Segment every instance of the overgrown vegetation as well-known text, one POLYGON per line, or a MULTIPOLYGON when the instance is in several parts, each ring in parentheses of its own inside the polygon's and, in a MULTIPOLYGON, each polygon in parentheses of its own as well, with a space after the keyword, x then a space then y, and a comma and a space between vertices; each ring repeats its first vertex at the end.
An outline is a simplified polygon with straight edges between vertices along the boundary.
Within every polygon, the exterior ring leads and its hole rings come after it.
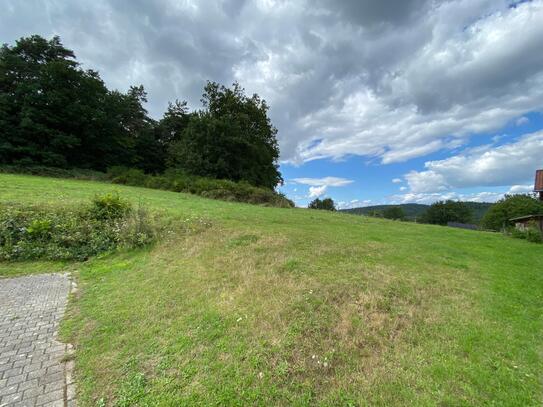
POLYGON ((120 198, 118 194, 111 193, 94 197, 91 204, 81 207, 60 207, 43 205, 31 206, 0 204, 0 260, 24 260, 35 259, 58 260, 85 260, 94 255, 119 248, 135 248, 147 245, 155 240, 159 231, 158 222, 143 207, 133 208, 129 202, 120 198))
POLYGON ((181 171, 175 170, 167 170, 163 175, 153 175, 145 174, 142 170, 119 167, 114 167, 109 170, 108 177, 113 183, 135 186, 143 186, 148 188, 168 190, 176 192, 185 192, 194 194, 209 198, 216 199, 287 208, 294 207, 294 203, 281 193, 265 188, 260 188, 243 181, 239 182, 191 176, 181 171))
POLYGON ((517 195, 507 195, 492 206, 485 215, 482 221, 482 224, 484 228, 497 231, 505 230, 514 225, 513 224, 510 219, 522 216, 543 214, 543 202, 529 195, 515 194, 517 195))
POLYGON ((530 222, 525 229, 521 230, 511 227, 507 230, 513 237, 526 240, 533 243, 543 243, 543 236, 538 226, 535 222, 530 222))

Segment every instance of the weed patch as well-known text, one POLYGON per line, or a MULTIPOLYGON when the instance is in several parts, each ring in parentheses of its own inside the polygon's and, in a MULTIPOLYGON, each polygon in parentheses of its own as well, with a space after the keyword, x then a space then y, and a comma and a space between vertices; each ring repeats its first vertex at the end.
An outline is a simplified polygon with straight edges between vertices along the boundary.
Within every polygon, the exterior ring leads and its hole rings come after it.
POLYGON ((120 248, 131 248, 142 247, 151 243, 157 238, 160 229, 159 220, 142 207, 134 209, 128 202, 123 200, 116 194, 108 194, 103 196, 96 196, 89 205, 82 207, 17 206, 5 204, 0 206, 0 260, 32 260, 36 259, 55 260, 85 260, 94 255, 120 248))

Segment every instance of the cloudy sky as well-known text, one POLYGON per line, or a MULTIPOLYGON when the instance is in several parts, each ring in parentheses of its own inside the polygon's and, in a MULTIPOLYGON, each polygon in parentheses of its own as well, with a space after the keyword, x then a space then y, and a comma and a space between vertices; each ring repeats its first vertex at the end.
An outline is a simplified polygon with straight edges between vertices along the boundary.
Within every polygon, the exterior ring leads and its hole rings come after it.
POLYGON ((59 35, 66 46, 74 50, 83 67, 97 69, 110 88, 125 90, 132 84, 143 84, 149 93, 148 111, 158 119, 170 100, 185 99, 196 109, 206 79, 228 84, 238 80, 249 93, 257 93, 269 102, 271 119, 277 128, 281 151, 281 169, 286 182, 282 189, 301 206, 315 197, 331 196, 344 207, 386 203, 418 202, 426 203, 445 198, 493 201, 508 192, 530 191, 535 169, 543 166, 543 0, 524 1, 502 0, 305 0, 294 1, 272 0, 91 0, 0 0, 0 42, 12 43, 20 37, 36 33, 46 37, 59 35))

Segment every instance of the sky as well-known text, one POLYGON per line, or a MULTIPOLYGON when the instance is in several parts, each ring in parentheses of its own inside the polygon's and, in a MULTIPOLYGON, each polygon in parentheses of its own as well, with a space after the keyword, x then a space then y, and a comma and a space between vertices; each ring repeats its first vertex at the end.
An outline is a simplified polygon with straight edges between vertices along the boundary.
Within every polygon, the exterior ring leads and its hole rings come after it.
POLYGON ((147 108, 152 117, 160 118, 170 100, 187 100, 191 108, 198 110, 203 87, 207 79, 228 85, 238 80, 248 94, 257 93, 270 104, 270 116, 277 129, 281 153, 280 167, 285 183, 279 189, 301 206, 318 197, 331 197, 343 208, 381 204, 426 203, 447 199, 494 202, 506 193, 523 193, 532 190, 535 170, 543 166, 543 0, 524 1, 502 0, 301 0, 297 1, 275 0, 77 0, 0 0, 0 42, 13 44, 19 37, 38 34, 48 38, 58 34, 66 47, 73 49, 83 68, 97 70, 110 89, 128 90, 129 86, 143 84, 149 94, 147 108))

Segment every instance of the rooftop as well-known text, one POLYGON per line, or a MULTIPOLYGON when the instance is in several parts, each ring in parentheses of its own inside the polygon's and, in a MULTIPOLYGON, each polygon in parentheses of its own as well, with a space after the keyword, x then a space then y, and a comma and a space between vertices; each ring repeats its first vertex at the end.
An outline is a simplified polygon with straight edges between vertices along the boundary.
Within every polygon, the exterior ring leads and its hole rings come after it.
POLYGON ((534 191, 537 192, 542 192, 543 190, 543 170, 538 170, 537 169, 535 178, 534 191))
POLYGON ((543 214, 537 214, 533 215, 528 215, 512 218, 511 217, 510 221, 523 220, 527 219, 531 219, 535 218, 536 219, 543 218, 543 214))

